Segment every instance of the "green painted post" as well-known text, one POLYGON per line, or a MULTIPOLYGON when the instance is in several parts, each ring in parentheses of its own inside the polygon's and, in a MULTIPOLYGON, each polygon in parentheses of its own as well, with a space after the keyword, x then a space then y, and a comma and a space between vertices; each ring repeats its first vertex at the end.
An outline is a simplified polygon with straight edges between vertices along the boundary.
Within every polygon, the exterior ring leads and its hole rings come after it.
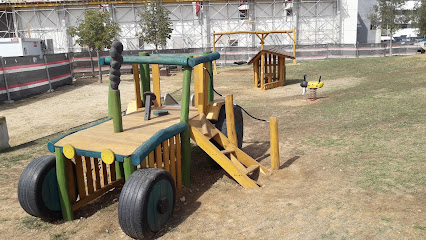
POLYGON ((115 165, 116 179, 120 179, 122 178, 124 174, 122 174, 123 168, 123 163, 116 161, 115 160, 115 165))
POLYGON ((181 114, 180 121, 187 123, 188 127, 181 135, 182 148, 181 152, 182 156, 182 182, 184 186, 190 186, 190 177, 191 155, 190 137, 189 126, 189 106, 190 94, 191 74, 193 69, 190 67, 185 67, 183 77, 182 95, 181 100, 181 114))
MULTIPOLYGON (((150 91, 150 75, 149 64, 140 64, 140 75, 141 87, 141 91, 142 105, 145 106, 145 102, 144 104, 145 99, 143 99, 143 93, 147 91, 150 91)), ((139 53, 139 56, 148 56, 150 55, 146 52, 143 52, 139 53)))
POLYGON ((111 88, 111 110, 113 121, 114 132, 116 133, 121 132, 123 131, 121 107, 120 92, 119 90, 112 90, 111 88))
MULTIPOLYGON (((207 83, 208 89, 208 102, 210 102, 214 100, 214 94, 212 86, 212 84, 211 84, 213 79, 210 79, 210 74, 208 74, 208 85, 207 83)), ((207 67, 208 71, 211 73, 211 77, 213 78, 213 74, 212 69, 213 71, 212 62, 208 62, 207 67)), ((206 55, 212 52, 209 51, 207 52, 203 52, 203 55, 206 55)))
POLYGON ((111 93, 112 89, 110 84, 109 83, 108 98, 108 117, 112 118, 112 98, 111 93))
POLYGON ((73 220, 73 214, 71 206, 71 202, 68 194, 67 187, 66 166, 66 162, 67 160, 59 148, 55 148, 56 160, 56 170, 58 186, 61 207, 63 219, 66 221, 69 221, 73 220))
POLYGON ((124 164, 123 162, 124 169, 125 181, 127 181, 130 176, 135 170, 136 167, 132 164, 132 160, 131 157, 125 157, 124 160, 124 164))

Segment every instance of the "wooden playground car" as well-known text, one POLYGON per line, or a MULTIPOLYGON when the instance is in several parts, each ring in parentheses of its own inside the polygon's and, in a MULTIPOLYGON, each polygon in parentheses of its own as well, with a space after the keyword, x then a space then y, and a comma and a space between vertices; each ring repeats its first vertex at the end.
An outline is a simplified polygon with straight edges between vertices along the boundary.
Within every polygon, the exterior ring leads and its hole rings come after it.
POLYGON ((63 219, 67 221, 73 220, 75 211, 112 189, 124 183, 119 199, 118 216, 121 228, 129 236, 135 238, 151 237, 162 228, 172 216, 175 203, 176 190, 190 183, 191 138, 239 183, 244 187, 251 188, 259 187, 258 183, 247 176, 256 171, 264 173, 269 171, 239 149, 242 141, 242 115, 241 110, 233 106, 231 95, 225 100, 213 100, 213 94, 206 70, 211 69, 211 62, 219 58, 219 53, 208 53, 192 56, 184 55, 161 54, 149 56, 122 56, 123 47, 121 43, 115 42, 110 51, 111 57, 99 59, 103 65, 110 65, 109 114, 111 118, 83 129, 68 133, 49 142, 48 149, 56 156, 44 156, 34 159, 22 172, 18 185, 18 199, 23 209, 31 215, 44 219, 52 220, 63 219), (160 93, 159 64, 183 66, 184 70, 181 102, 181 106, 163 106, 159 100, 160 93), (120 68, 122 64, 133 64, 136 100, 132 106, 128 108, 126 115, 122 116, 119 87, 120 79, 120 68), (194 70, 195 107, 189 106, 191 75, 194 70), (153 93, 150 93, 149 63, 152 69, 153 93))

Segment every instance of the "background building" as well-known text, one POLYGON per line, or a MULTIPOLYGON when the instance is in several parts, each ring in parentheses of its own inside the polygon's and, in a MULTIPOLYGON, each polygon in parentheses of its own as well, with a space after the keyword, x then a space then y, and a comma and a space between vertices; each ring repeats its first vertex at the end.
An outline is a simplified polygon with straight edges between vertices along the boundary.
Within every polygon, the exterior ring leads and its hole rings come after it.
MULTIPOLYGON (((191 48, 210 48, 212 44, 212 36, 213 30, 217 32, 247 30, 267 31, 272 30, 285 30, 296 29, 297 45, 312 44, 353 44, 357 42, 358 20, 358 5, 366 0, 292 0, 268 1, 241 0, 237 1, 175 1, 165 0, 163 5, 170 10, 174 28, 171 38, 168 42, 166 47, 170 49, 191 48)), ((148 49, 152 47, 139 42, 137 37, 138 29, 138 14, 144 1, 103 1, 107 4, 100 5, 91 1, 70 0, 66 1, 12 0, 2 0, 3 4, 0 15, 0 37, 17 37, 49 39, 53 39, 55 52, 61 52, 78 51, 79 46, 74 46, 74 40, 67 36, 66 31, 67 27, 75 25, 83 17, 84 9, 95 8, 101 11, 109 11, 122 29, 121 38, 126 49, 148 49)), ((259 42, 256 36, 250 35, 239 36, 235 35, 224 38, 218 43, 225 46, 231 43, 235 46, 246 47, 258 46, 259 42)), ((285 34, 278 34, 267 38, 266 45, 291 45, 291 39, 285 34)))

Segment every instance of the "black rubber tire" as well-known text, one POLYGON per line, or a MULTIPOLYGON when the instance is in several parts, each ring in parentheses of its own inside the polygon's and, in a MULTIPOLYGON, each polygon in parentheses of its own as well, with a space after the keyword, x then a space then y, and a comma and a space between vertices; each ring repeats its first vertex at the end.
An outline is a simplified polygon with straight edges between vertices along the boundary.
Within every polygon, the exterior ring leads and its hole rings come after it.
MULTIPOLYGON (((172 217, 175 204, 176 193, 174 181, 171 175, 166 171, 161 169, 148 168, 135 171, 126 182, 123 187, 120 195, 118 207, 118 213, 119 223, 123 231, 129 236, 136 239, 151 238, 164 226, 168 219, 172 217), (159 206, 159 202, 153 202, 149 210, 148 207, 150 198, 156 194, 153 190, 155 185, 163 184, 167 184, 167 190, 172 189, 172 193, 168 190, 169 197, 167 200, 168 205, 167 212, 163 213, 160 213, 159 206), (151 228, 149 223, 153 220, 148 220, 148 210, 152 211, 153 208, 155 213, 163 219, 160 219, 156 230, 151 228), (173 199, 169 199, 171 194, 173 199), (171 209, 170 208, 169 204, 172 204, 171 209)), ((161 194, 166 191, 161 190, 161 194)))
MULTIPOLYGON (((242 111, 240 107, 234 105, 234 113, 235 121, 237 136, 238 146, 241 150, 242 147, 243 139, 243 115, 242 111)), ((225 106, 222 106, 220 110, 218 119, 216 123, 215 122, 215 127, 221 131, 225 136, 228 136, 227 133, 226 113, 225 106)))
MULTIPOLYGON (((54 174, 56 178, 56 160, 55 156, 49 155, 45 155, 47 156, 42 156, 31 161, 23 171, 20 177, 18 185, 18 199, 21 206, 27 213, 33 216, 48 220, 53 220, 62 219, 62 214, 59 206, 59 211, 52 210, 48 208, 43 200, 42 191, 43 183, 46 177, 50 170, 54 169, 54 174)), ((52 186, 57 188, 57 181, 51 181, 52 186)), ((54 200, 59 200, 59 196, 54 200)))

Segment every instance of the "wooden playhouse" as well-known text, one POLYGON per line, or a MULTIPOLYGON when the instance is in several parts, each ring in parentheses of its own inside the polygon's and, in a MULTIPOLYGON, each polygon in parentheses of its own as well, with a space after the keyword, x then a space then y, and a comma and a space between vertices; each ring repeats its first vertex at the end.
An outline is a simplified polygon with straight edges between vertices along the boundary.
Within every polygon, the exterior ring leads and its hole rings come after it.
POLYGON ((253 64, 254 78, 254 86, 265 90, 285 85, 285 74, 286 69, 285 62, 286 58, 295 59, 295 58, 287 53, 282 49, 275 47, 267 48, 260 51, 250 60, 248 64, 253 64))

